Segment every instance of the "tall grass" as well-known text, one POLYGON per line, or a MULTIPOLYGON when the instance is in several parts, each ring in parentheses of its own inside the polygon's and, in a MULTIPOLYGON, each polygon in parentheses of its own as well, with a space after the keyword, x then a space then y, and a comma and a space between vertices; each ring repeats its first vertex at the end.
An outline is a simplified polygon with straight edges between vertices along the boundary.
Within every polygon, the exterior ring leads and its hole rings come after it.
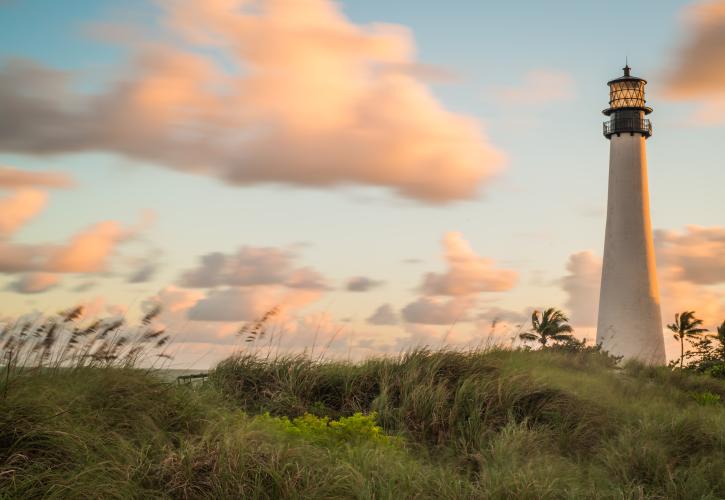
POLYGON ((618 369, 604 353, 592 352, 492 350, 462 352, 418 350, 392 358, 370 359, 356 364, 294 356, 261 359, 244 353, 220 363, 203 386, 180 386, 124 364, 79 363, 70 368, 20 370, 6 396, 0 399, 0 498, 429 498, 460 499, 503 498, 725 498, 725 433, 724 382, 694 374, 671 374, 667 369, 630 364, 618 369))
POLYGON ((469 480, 492 496, 515 497, 575 496, 613 498, 725 498, 725 412, 721 403, 699 404, 698 394, 723 395, 725 383, 701 376, 673 374, 669 370, 630 363, 620 370, 604 352, 569 353, 555 350, 531 351, 488 350, 467 352, 415 350, 395 358, 373 359, 357 364, 312 361, 303 357, 285 357, 271 360, 242 355, 224 361, 211 374, 211 381, 246 411, 296 416, 308 412, 334 417, 360 412, 376 412, 385 431, 405 437, 410 447, 430 461, 466 473, 469 480))
POLYGON ((61 369, 100 368, 131 368, 145 362, 153 366, 155 360, 171 358, 164 350, 170 339, 163 329, 153 328, 152 323, 161 311, 157 305, 144 314, 137 326, 127 325, 123 317, 115 317, 83 320, 83 306, 78 306, 51 316, 33 315, 7 320, 0 322, 0 365, 2 369, 0 380, 0 393, 5 396, 13 379, 32 370, 57 371, 61 369))

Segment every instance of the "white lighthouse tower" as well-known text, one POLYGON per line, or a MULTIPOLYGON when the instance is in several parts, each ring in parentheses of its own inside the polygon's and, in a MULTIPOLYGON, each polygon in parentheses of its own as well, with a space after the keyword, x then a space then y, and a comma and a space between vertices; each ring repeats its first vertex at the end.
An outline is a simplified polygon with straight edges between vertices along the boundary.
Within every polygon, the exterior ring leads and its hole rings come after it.
POLYGON ((646 140, 652 133, 651 122, 644 117, 653 110, 646 105, 644 88, 647 82, 630 74, 631 69, 628 65, 624 68, 624 75, 608 82, 610 89, 610 107, 602 112, 611 118, 604 123, 604 135, 610 142, 609 185, 604 254, 597 331, 597 343, 610 353, 650 364, 665 364, 665 354, 649 205, 646 152, 646 140))

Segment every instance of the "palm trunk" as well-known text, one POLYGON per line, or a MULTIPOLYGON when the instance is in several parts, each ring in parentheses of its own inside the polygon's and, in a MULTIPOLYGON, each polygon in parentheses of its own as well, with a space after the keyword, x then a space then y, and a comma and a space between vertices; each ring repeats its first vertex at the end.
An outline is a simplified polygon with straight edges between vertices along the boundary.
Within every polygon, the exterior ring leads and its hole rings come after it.
POLYGON ((684 337, 680 335, 681 347, 680 367, 681 371, 683 369, 684 351, 684 337))

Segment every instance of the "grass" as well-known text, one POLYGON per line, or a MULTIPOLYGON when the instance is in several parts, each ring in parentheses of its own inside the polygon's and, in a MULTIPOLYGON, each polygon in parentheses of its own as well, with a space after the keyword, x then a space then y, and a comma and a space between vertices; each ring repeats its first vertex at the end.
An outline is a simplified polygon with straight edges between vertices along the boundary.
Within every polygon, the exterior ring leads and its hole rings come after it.
POLYGON ((0 498, 454 498, 725 498, 725 382, 704 376, 630 364, 618 369, 603 354, 496 350, 468 352, 422 350, 387 359, 372 359, 359 363, 312 361, 303 357, 260 358, 241 356, 222 361, 202 387, 179 386, 147 372, 124 367, 35 370, 18 374, 0 404, 0 498))

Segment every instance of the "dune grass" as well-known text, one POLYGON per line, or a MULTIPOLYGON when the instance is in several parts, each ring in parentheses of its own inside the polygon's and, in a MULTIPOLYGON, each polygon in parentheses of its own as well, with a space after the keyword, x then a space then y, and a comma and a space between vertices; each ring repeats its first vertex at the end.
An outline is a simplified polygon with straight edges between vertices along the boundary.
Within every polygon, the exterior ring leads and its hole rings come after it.
POLYGON ((496 350, 468 352, 422 350, 387 359, 372 359, 359 363, 312 361, 303 357, 264 359, 241 355, 221 363, 202 387, 180 386, 149 373, 122 367, 28 372, 16 378, 0 403, 0 498, 480 498, 724 498, 725 490, 725 382, 703 376, 632 364, 616 369, 604 354, 496 350))

